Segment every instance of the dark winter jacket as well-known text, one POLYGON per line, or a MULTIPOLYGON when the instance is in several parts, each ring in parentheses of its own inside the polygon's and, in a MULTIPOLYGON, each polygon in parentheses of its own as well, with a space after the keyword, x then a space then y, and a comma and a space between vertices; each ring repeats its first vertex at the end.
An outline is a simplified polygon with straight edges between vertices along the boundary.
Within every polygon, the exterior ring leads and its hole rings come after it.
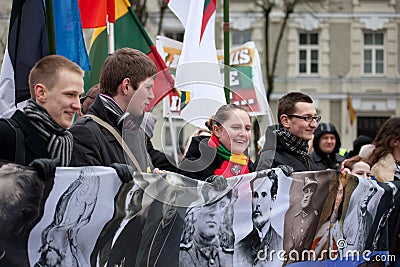
MULTIPOLYGON (((193 137, 187 152, 184 158, 180 163, 178 167, 178 173, 185 175, 185 176, 204 181, 208 177, 214 175, 214 171, 220 168, 225 159, 218 155, 216 149, 209 146, 208 145, 209 136, 197 136, 193 137)), ((249 172, 254 171, 254 167, 253 163, 249 160, 248 166, 249 172)))
POLYGON ((174 159, 173 157, 162 152, 154 148, 152 142, 148 139, 146 142, 147 151, 151 159, 152 163, 155 168, 159 168, 161 170, 176 172, 176 167, 174 163, 174 159))
POLYGON ((341 145, 341 140, 339 135, 334 125, 330 123, 320 123, 314 133, 313 146, 314 151, 310 155, 317 167, 317 170, 333 169, 340 170, 341 164, 345 157, 339 155, 338 153, 340 149, 341 145), (319 146, 319 142, 322 136, 328 133, 333 134, 336 139, 336 144, 331 154, 327 154, 321 150, 319 146))
MULTIPOLYGON (((11 122, 16 125, 22 135, 17 144, 16 139, 16 130, 14 130, 6 120, 0 120, 0 139, 3 143, 0 147, 0 159, 26 166, 34 160, 41 158, 51 158, 47 150, 47 144, 33 125, 27 116, 22 111, 17 110, 9 120, 11 122), (15 153, 17 145, 21 147, 21 151, 24 151, 23 155, 16 161, 15 153)), ((0 255, 4 250, 5 254, 0 260, 0 266, 5 266, 9 267, 16 266, 29 266, 28 251, 27 252, 29 232, 43 216, 45 201, 49 194, 54 184, 54 179, 47 179, 44 184, 43 192, 37 192, 43 197, 39 204, 39 212, 34 220, 29 227, 27 234, 22 234, 16 235, 13 231, 10 235, 9 239, 5 243, 0 236, 0 255)), ((25 220, 29 221, 31 215, 27 214, 21 214, 21 220, 25 220)))
POLYGON ((39 134, 38 130, 32 124, 29 118, 21 111, 17 110, 14 114, 9 120, 16 124, 20 126, 19 129, 22 130, 24 142, 23 144, 19 144, 23 147, 25 152, 24 159, 21 161, 16 162, 15 158, 16 144, 16 130, 13 129, 6 120, 0 120, 0 139, 3 143, 0 147, 0 159, 19 164, 26 166, 35 159, 40 158, 51 158, 47 149, 47 144, 44 140, 39 134))
POLYGON ((317 169, 314 162, 307 154, 306 156, 293 152, 285 142, 280 138, 276 135, 274 131, 279 127, 278 125, 268 126, 265 136, 266 137, 264 147, 261 152, 257 161, 256 170, 262 170, 266 169, 275 168, 281 165, 287 165, 292 167, 295 172, 306 171, 312 171, 317 169))
MULTIPOLYGON (((133 166, 124 152, 120 144, 110 132, 101 126, 92 119, 88 117, 83 117, 72 126, 70 130, 74 137, 74 146, 71 164, 73 166, 109 166, 113 163, 118 163, 129 164, 133 166)), ((123 138, 130 147, 132 152, 138 161, 141 168, 144 173, 150 167, 152 168, 151 162, 146 150, 145 135, 143 131, 140 127, 141 120, 136 121, 136 127, 132 129, 124 129, 122 135, 121 133, 122 129, 117 126, 118 116, 107 110, 102 102, 101 98, 97 96, 94 102, 89 109, 88 114, 93 114, 109 124, 124 137, 123 138)))

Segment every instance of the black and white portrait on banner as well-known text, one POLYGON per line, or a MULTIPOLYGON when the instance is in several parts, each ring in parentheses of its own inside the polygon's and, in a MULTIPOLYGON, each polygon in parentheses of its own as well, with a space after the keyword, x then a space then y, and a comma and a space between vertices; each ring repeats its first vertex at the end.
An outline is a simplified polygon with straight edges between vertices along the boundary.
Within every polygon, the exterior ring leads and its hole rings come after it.
POLYGON ((238 198, 238 189, 236 185, 242 180, 242 177, 235 177, 228 180, 228 188, 222 191, 216 191, 208 184, 202 184, 200 189, 202 199, 200 204, 189 208, 185 217, 185 223, 180 245, 179 266, 233 266, 233 259, 235 235, 233 227, 232 227, 235 213, 234 206, 238 198))
POLYGON ((338 255, 338 242, 341 240, 343 223, 347 212, 350 198, 354 190, 358 184, 358 177, 343 173, 338 173, 336 179, 332 179, 329 188, 330 188, 329 193, 325 201, 318 226, 318 230, 315 235, 311 248, 319 259, 327 259, 328 257, 326 251, 330 249, 335 251, 334 256, 338 255))
POLYGON ((56 174, 54 186, 46 202, 44 214, 42 219, 34 228, 31 232, 28 243, 29 260, 31 266, 46 266, 50 267, 57 266, 89 266, 89 259, 95 243, 98 236, 105 223, 111 219, 114 208, 113 206, 114 198, 121 184, 120 180, 113 169, 102 167, 85 167, 81 168, 58 168, 56 174))
MULTIPOLYGON (((234 260, 235 266, 281 266, 282 264, 277 255, 280 250, 283 250, 283 222, 282 218, 288 207, 288 198, 291 179, 285 176, 280 169, 272 169, 258 172, 248 181, 243 181, 242 184, 246 188, 241 188, 240 195, 241 205, 244 202, 249 202, 250 206, 246 207, 247 211, 243 210, 243 212, 237 213, 235 228, 239 231, 237 241, 235 245, 234 260), (246 224, 244 221, 251 222, 246 224), (247 215, 245 218, 243 214, 247 215)), ((243 209, 237 205, 236 209, 243 209)))
POLYGON ((373 223, 379 202, 384 193, 384 189, 379 186, 377 182, 369 179, 359 179, 359 183, 352 193, 345 218, 343 224, 342 235, 342 239, 346 241, 346 245, 343 249, 343 254, 347 251, 356 251, 363 252, 365 248, 365 245, 372 228, 373 223))
POLYGON ((138 249, 140 245, 146 209, 143 206, 144 191, 150 182, 144 180, 142 176, 137 176, 136 179, 122 185, 114 201, 115 208, 113 218, 105 225, 100 234, 90 258, 91 266, 112 266, 116 265, 123 266, 134 266, 138 249))
POLYGON ((324 203, 320 200, 326 198, 330 189, 330 181, 332 180, 336 181, 336 171, 329 171, 313 172, 299 172, 291 174, 292 182, 290 189, 290 207, 285 216, 285 230, 284 249, 287 253, 288 256, 286 264, 301 260, 308 260, 306 259, 292 259, 290 255, 302 254, 302 250, 310 250, 317 228, 324 203))

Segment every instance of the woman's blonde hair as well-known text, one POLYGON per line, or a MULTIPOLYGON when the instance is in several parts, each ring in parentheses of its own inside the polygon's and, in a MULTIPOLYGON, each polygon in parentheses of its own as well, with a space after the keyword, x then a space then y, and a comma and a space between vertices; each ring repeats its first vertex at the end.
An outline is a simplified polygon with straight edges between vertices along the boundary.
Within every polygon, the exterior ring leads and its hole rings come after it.
POLYGON ((208 129, 212 132, 212 129, 214 125, 221 126, 224 122, 228 120, 229 118, 230 113, 234 110, 242 110, 246 112, 248 115, 248 111, 244 107, 236 105, 237 104, 227 104, 222 106, 217 110, 216 114, 209 118, 209 119, 205 124, 208 129))

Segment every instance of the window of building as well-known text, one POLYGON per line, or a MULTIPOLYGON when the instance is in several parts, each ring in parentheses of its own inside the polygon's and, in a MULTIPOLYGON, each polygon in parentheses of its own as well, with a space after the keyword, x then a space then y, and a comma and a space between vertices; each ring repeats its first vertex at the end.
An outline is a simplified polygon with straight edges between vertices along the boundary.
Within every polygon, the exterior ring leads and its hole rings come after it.
POLYGON ((373 139, 374 139, 379 130, 383 124, 390 117, 370 117, 358 116, 357 119, 357 135, 364 135, 368 136, 373 139))
POLYGON ((184 36, 184 32, 165 32, 165 36, 172 39, 182 42, 183 42, 184 36))
POLYGON ((251 30, 242 31, 238 31, 232 30, 231 33, 232 41, 232 45, 235 46, 243 45, 245 43, 252 40, 252 37, 251 30))
POLYGON ((319 33, 307 32, 305 33, 299 33, 299 43, 298 66, 299 74, 305 74, 310 75, 319 73, 319 33))
POLYGON ((364 32, 363 51, 363 59, 364 61, 363 66, 363 70, 364 74, 371 75, 375 75, 384 74, 384 67, 385 63, 384 58, 384 33, 380 32, 364 32))

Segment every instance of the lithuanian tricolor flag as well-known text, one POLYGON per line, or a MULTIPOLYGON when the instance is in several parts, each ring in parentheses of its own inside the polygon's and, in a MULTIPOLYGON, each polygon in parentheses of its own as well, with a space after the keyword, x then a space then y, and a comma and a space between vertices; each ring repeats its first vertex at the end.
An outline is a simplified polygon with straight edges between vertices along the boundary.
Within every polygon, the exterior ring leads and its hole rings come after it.
MULTIPOLYGON (((153 61, 157 67, 158 71, 167 70, 167 67, 164 61, 160 56, 144 28, 133 10, 128 0, 115 0, 115 14, 114 35, 115 49, 119 49, 125 47, 129 47, 137 49, 148 55, 153 61)), ((105 27, 95 28, 93 33, 89 56, 92 68, 92 70, 85 73, 85 92, 99 81, 99 75, 101 67, 108 54, 107 28, 105 27)), ((178 94, 173 88, 173 78, 169 75, 168 71, 163 71, 161 75, 166 75, 163 86, 155 86, 153 90, 154 94, 154 100, 148 105, 148 109, 152 107, 171 91, 178 94)))

